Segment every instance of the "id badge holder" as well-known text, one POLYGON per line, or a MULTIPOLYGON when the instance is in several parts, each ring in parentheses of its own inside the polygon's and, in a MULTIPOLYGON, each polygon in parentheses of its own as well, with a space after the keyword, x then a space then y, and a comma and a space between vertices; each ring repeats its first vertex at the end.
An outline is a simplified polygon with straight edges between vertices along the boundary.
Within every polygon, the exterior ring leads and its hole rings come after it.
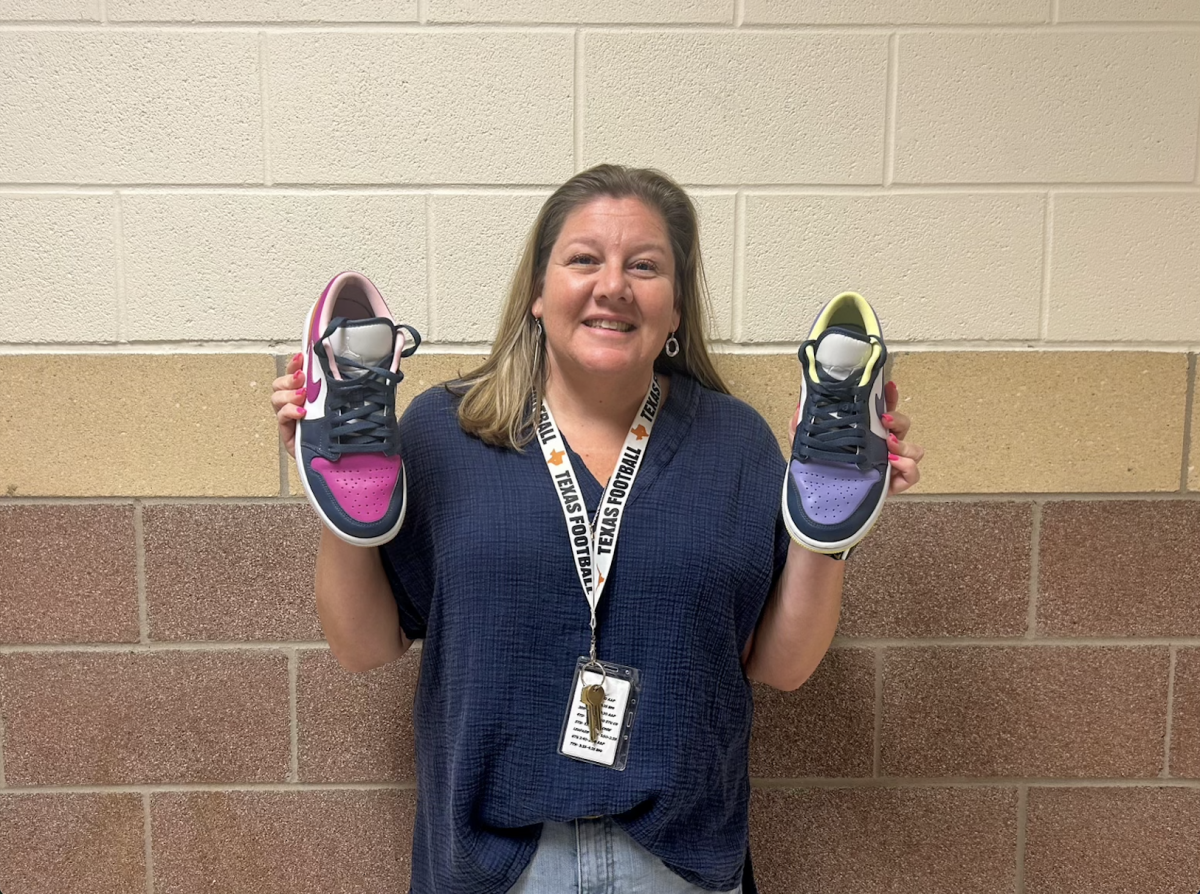
POLYGON ((564 717, 558 752, 567 757, 620 771, 626 768, 631 733, 641 693, 640 675, 638 669, 606 662, 594 662, 584 655, 578 659, 571 690, 572 695, 564 717), (582 697, 584 686, 602 684, 605 692, 600 737, 593 743, 590 736, 587 709, 582 697))

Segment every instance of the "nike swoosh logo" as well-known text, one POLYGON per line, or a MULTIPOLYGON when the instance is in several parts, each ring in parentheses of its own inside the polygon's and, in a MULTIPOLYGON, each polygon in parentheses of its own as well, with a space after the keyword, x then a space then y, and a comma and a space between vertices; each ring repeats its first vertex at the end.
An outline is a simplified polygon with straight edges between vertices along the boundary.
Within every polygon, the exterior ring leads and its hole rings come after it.
POLYGON ((306 388, 306 401, 313 404, 319 397, 322 385, 322 380, 313 380, 312 373, 312 369, 317 360, 312 350, 310 348, 306 388))
POLYGON ((881 392, 875 397, 875 407, 876 415, 881 417, 886 411, 885 395, 881 392))

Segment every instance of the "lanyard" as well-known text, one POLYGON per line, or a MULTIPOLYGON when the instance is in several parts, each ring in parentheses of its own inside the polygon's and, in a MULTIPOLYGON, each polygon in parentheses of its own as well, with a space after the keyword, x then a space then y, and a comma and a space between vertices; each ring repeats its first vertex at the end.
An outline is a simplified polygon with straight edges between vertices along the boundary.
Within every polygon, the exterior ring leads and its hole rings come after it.
POLYGON ((564 442, 547 403, 544 399, 537 427, 537 435, 563 511, 578 576, 590 609, 591 621, 591 660, 596 661, 596 610, 614 558, 618 534, 632 485, 644 457, 661 399, 661 390, 656 375, 652 381, 641 409, 626 439, 616 466, 601 498, 595 531, 587 516, 579 484, 564 442))

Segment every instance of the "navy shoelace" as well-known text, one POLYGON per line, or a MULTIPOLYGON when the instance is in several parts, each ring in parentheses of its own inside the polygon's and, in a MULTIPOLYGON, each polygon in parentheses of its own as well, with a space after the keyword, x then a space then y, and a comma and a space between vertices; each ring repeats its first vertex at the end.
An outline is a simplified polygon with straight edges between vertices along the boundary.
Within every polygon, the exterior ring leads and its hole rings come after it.
MULTIPOLYGON (((865 472, 871 464, 866 452, 866 437, 869 430, 868 404, 871 385, 855 385, 859 377, 857 370, 844 380, 814 381, 810 378, 805 378, 808 391, 807 414, 801 418, 796 431, 799 458, 805 461, 812 459, 855 466, 865 472)), ((799 355, 807 377, 808 365, 807 348, 816 344, 812 340, 801 344, 799 355)))

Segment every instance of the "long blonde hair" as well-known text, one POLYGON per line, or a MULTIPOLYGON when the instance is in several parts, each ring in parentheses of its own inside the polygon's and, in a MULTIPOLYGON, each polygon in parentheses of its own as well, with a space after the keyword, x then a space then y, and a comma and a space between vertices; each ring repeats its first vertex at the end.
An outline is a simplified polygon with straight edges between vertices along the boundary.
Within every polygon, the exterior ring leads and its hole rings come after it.
POLYGON ((663 216, 675 261, 676 304, 681 318, 675 334, 680 350, 673 359, 661 351, 654 364, 657 371, 665 373, 681 372, 720 393, 730 393, 711 361, 705 336, 709 311, 695 207, 684 189, 660 171, 603 164, 579 173, 559 187, 543 205, 528 236, 505 301, 490 355, 483 364, 446 387, 461 397, 457 416, 462 429, 490 444, 518 449, 531 441, 547 378, 544 339, 530 308, 542 287, 552 249, 570 212, 599 197, 636 198, 663 216))

